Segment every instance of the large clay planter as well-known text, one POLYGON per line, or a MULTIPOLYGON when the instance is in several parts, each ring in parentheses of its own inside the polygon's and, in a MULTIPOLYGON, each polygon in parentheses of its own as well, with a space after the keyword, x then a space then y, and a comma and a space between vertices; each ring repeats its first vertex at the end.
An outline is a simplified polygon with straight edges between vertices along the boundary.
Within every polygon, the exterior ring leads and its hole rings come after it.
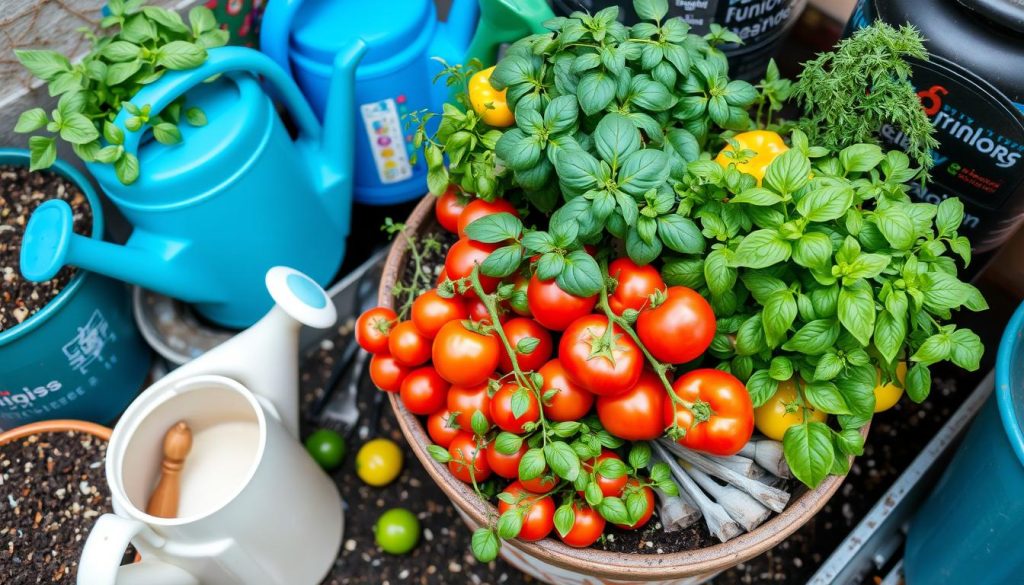
MULTIPOLYGON (((659 583, 677 585, 701 583, 722 571, 758 555, 777 545, 813 517, 839 488, 845 477, 829 476, 816 490, 797 490, 786 509, 756 529, 727 542, 696 550, 666 554, 635 554, 613 553, 591 548, 574 549, 551 537, 531 544, 517 540, 502 542, 502 557, 515 567, 540 580, 559 585, 576 585, 659 583)), ((391 393, 389 398, 403 433, 415 455, 453 503, 470 528, 475 529, 495 516, 496 510, 490 503, 482 501, 469 486, 455 479, 444 465, 439 464, 430 457, 427 448, 432 442, 418 418, 404 407, 397 394, 391 393)), ((402 235, 396 238, 384 267, 379 292, 379 305, 389 307, 393 305, 392 290, 406 264, 407 242, 402 235)), ((434 198, 428 195, 419 204, 406 222, 407 230, 414 235, 436 223, 433 214, 434 198)))
POLYGON ((70 419, 54 419, 31 423, 14 428, 0 434, 0 446, 19 439, 33 435, 54 432, 74 431, 89 434, 105 441, 109 440, 112 430, 108 427, 86 421, 70 419))

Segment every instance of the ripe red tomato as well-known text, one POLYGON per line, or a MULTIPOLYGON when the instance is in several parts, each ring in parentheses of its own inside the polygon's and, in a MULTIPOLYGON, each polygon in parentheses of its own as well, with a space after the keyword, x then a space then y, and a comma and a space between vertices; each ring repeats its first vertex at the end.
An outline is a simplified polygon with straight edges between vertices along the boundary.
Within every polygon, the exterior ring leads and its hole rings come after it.
POLYGON ((506 383, 497 391, 491 399, 490 406, 491 421, 503 430, 517 434, 523 434, 526 423, 537 422, 540 416, 540 411, 536 398, 532 392, 527 389, 521 389, 519 385, 514 383, 506 383), (518 418, 514 415, 512 406, 514 397, 521 392, 522 396, 526 397, 526 409, 518 418))
POLYGON ((647 486, 640 486, 637 480, 631 478, 628 483, 623 495, 624 499, 630 498, 630 494, 638 491, 643 494, 647 504, 645 512, 632 525, 616 524, 620 528, 630 530, 634 530, 642 527, 651 519, 655 505, 655 500, 653 490, 647 486))
POLYGON ((648 370, 644 370, 636 384, 624 393, 612 396, 598 396, 596 407, 600 421, 606 430, 614 436, 631 441, 650 440, 658 438, 663 432, 663 407, 667 398, 666 391, 657 375, 648 370))
POLYGON ((574 522, 569 532, 564 535, 559 534, 559 538, 567 545, 579 548, 588 547, 598 540, 603 533, 607 521, 597 512, 588 506, 579 504, 573 504, 574 522))
POLYGON ((430 366, 425 366, 414 370, 408 374, 401 384, 400 395, 403 403, 409 411, 415 414, 425 416, 436 412, 445 406, 446 396, 450 385, 430 366))
POLYGON ((372 356, 369 365, 369 373, 371 380, 379 389, 389 392, 399 392, 401 384, 411 369, 400 364, 391 356, 386 354, 376 354, 372 356))
POLYGON ((658 270, 651 265, 639 266, 626 256, 615 260, 610 263, 608 269, 609 275, 615 278, 618 283, 614 291, 608 298, 609 306, 615 314, 620 315, 627 309, 641 310, 648 302, 649 296, 657 290, 665 290, 666 286, 658 270))
MULTIPOLYGON (((553 343, 550 333, 535 320, 519 317, 510 320, 502 326, 510 344, 516 351, 517 363, 523 372, 536 371, 546 362, 550 359, 553 351, 553 343), (530 353, 522 353, 517 350, 519 342, 531 337, 537 339, 539 343, 530 353)), ((506 351, 501 351, 499 358, 499 369, 505 373, 513 371, 511 360, 506 351)))
POLYGON ((438 221, 445 230, 454 233, 458 232, 458 219, 468 203, 468 199, 460 196, 457 187, 450 185, 443 195, 438 197, 435 202, 435 215, 438 221))
POLYGON ((360 347, 371 353, 378 354, 387 353, 389 336, 393 325, 397 320, 397 314, 392 310, 385 307, 376 307, 365 312, 358 318, 355 327, 355 338, 360 347))
POLYGON ((497 511, 501 514, 514 507, 527 509, 521 530, 518 536, 521 541, 530 542, 540 540, 548 536, 554 527, 554 515, 555 507, 554 502, 550 496, 542 496, 532 493, 525 489, 521 483, 517 481, 510 484, 503 492, 509 494, 517 500, 516 504, 510 504, 499 499, 497 511))
POLYGON ((613 326, 610 346, 602 347, 609 322, 605 315, 591 314, 575 320, 565 331, 560 341, 558 357, 571 379, 583 388, 600 396, 611 396, 625 392, 635 385, 641 374, 644 358, 638 346, 617 326, 613 326))
POLYGON ((447 407, 449 411, 456 414, 459 427, 464 430, 472 431, 472 417, 476 411, 480 411, 490 422, 490 398, 488 394, 488 382, 484 383, 470 387, 454 385, 450 388, 447 397, 447 407))
MULTIPOLYGON (((474 296, 465 295, 468 318, 473 321, 480 323, 491 323, 490 315, 484 302, 474 296)), ((495 309, 498 314, 499 322, 503 324, 509 320, 509 315, 507 310, 503 305, 499 304, 495 309)))
POLYGON ((403 365, 409 367, 421 366, 431 358, 431 341, 421 333, 411 321, 404 321, 394 326, 388 340, 388 349, 393 358, 403 365))
POLYGON ((524 488, 533 493, 540 494, 546 494, 553 490, 560 481, 549 469, 545 468, 545 471, 539 476, 529 480, 524 480, 520 478, 520 482, 524 488))
POLYGON ((641 311, 636 323, 636 329, 641 341, 656 359, 662 362, 676 364, 689 362, 702 355, 712 342, 716 329, 716 318, 709 303, 698 292, 685 287, 676 286, 667 288, 667 299, 659 306, 641 311))
MULTIPOLYGON (((602 474, 600 462, 606 460, 611 459, 621 461, 621 458, 615 453, 607 449, 602 449, 602 453, 598 457, 583 464, 583 468, 588 472, 594 472, 594 480, 601 490, 604 497, 619 497, 622 493, 628 481, 628 476, 624 473, 617 477, 612 478, 602 474)), ((578 492, 582 497, 584 492, 578 492)))
POLYGON ((589 412, 595 398, 593 394, 572 382, 561 362, 557 358, 549 361, 537 371, 543 378, 544 382, 541 394, 542 398, 551 390, 555 390, 554 394, 543 403, 542 407, 546 418, 556 422, 577 421, 589 412))
POLYGON ((663 420, 666 427, 674 422, 686 431, 685 436, 678 441, 682 446, 720 456, 734 455, 750 440, 754 427, 754 413, 751 399, 743 383, 731 374, 717 369, 698 369, 681 376, 673 385, 676 395, 689 402, 705 401, 709 404, 712 414, 709 419, 693 426, 693 413, 682 406, 677 407, 673 417, 672 401, 666 397, 663 420))
MULTIPOLYGON (((499 246, 474 241, 463 238, 455 242, 450 248, 447 254, 444 269, 449 279, 456 280, 470 276, 475 266, 480 264, 499 246)), ((493 292, 497 287, 499 279, 481 274, 479 278, 482 287, 487 294, 493 292)), ((474 297, 475 293, 470 290, 466 295, 474 297)))
POLYGON ((503 212, 510 213, 519 218, 519 214, 513 205, 506 200, 498 198, 491 202, 488 202, 481 199, 475 199, 467 204, 458 219, 457 231, 460 238, 466 238, 466 226, 478 219, 490 215, 503 212))
POLYGON ((579 297, 563 291, 554 280, 548 281, 542 281, 535 275, 530 279, 527 291, 527 301, 528 307, 535 320, 548 329, 556 331, 563 331, 576 319, 591 313, 597 301, 597 296, 587 297, 579 297))
POLYGON ((435 288, 422 294, 413 302, 411 310, 411 319, 418 331, 428 338, 433 338, 444 324, 450 321, 465 319, 469 316, 463 297, 456 296, 448 299, 441 296, 435 288))
POLYGON ((428 416, 427 423, 428 434, 433 442, 447 449, 460 431, 457 423, 448 409, 443 408, 428 416))
POLYGON ((488 464, 495 474, 506 479, 517 479, 520 461, 529 448, 524 441, 518 451, 510 455, 503 454, 498 451, 493 444, 487 447, 486 453, 488 464))
POLYGON ((486 453, 488 448, 478 446, 476 438, 472 433, 461 431, 451 442, 448 449, 451 459, 448 464, 448 468, 455 477, 466 483, 479 482, 488 478, 491 474, 491 469, 488 463, 486 453))
POLYGON ((464 321, 452 321, 445 324, 435 337, 432 349, 433 364, 441 376, 453 384, 466 387, 476 386, 486 381, 495 370, 499 362, 500 342, 492 333, 484 334, 467 328, 468 324, 464 321))

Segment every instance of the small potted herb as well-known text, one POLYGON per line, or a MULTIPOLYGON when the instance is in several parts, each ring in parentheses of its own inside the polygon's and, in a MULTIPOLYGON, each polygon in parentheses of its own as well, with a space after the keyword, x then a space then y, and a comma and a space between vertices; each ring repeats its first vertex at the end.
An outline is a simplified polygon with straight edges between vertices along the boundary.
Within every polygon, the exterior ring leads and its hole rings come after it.
POLYGON ((976 334, 950 324, 951 310, 987 308, 977 289, 957 279, 958 262, 969 263, 971 246, 958 231, 963 209, 955 199, 938 206, 910 200, 907 181, 926 177, 931 134, 906 76, 905 58, 920 55, 920 37, 911 29, 871 26, 812 63, 794 85, 772 68, 758 86, 731 79, 714 39, 691 36, 683 20, 666 18, 666 1, 635 0, 639 24, 623 27, 614 8, 548 21, 549 32, 516 42, 492 71, 450 67, 450 84, 468 83, 468 95, 444 109, 436 134, 420 134, 433 195, 417 208, 389 257, 381 287, 381 304, 356 325, 364 347, 374 353, 370 376, 391 398, 414 451, 474 529, 473 552, 483 561, 501 553, 520 568, 555 583, 603 579, 654 582, 712 574, 774 546, 811 517, 838 488, 853 456, 860 454, 871 416, 906 395, 918 402, 929 394, 928 365, 945 360, 975 370, 983 350, 976 334), (460 238, 449 247, 436 290, 405 297, 425 268, 409 245, 438 230, 437 223, 460 238), (913 136, 911 155, 883 151, 863 121, 887 120, 913 136), (818 85, 825 74, 851 98, 841 116, 818 85), (779 121, 777 114, 794 94, 806 115, 798 121, 779 121), (480 100, 477 76, 485 76, 496 93, 480 100), (686 524, 693 509, 700 509, 705 524, 686 524), (694 536, 664 537, 670 527, 694 536))
POLYGON ((29 140, 32 170, 49 168, 56 159, 56 139, 68 142, 82 161, 114 165, 119 180, 127 185, 138 178, 139 164, 137 158, 122 147, 123 135, 112 123, 123 107, 132 114, 126 125, 132 131, 148 123, 153 127, 153 138, 164 144, 175 144, 182 139, 177 125, 183 121, 197 127, 206 123, 202 110, 188 106, 182 97, 163 110, 155 120, 149 120, 149 104, 134 104, 130 101, 140 88, 161 78, 166 71, 195 68, 205 61, 207 49, 226 45, 229 34, 218 27, 212 12, 201 5, 190 10, 187 23, 175 12, 161 7, 146 6, 144 0, 109 0, 108 7, 110 14, 101 21, 100 28, 113 30, 108 36, 97 36, 90 30, 82 31, 92 44, 90 52, 79 62, 73 63, 65 56, 50 50, 16 50, 15 54, 21 64, 36 77, 46 82, 51 96, 58 98, 57 107, 49 112, 40 107, 22 113, 15 128, 17 132, 34 134, 29 140))

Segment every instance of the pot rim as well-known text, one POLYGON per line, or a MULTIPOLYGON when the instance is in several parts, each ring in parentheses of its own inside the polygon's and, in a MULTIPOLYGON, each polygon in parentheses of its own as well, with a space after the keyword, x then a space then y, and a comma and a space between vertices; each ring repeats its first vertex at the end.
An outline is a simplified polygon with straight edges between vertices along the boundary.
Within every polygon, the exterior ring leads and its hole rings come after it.
MULTIPOLYGON (((847 477, 829 475, 815 490, 808 490, 791 500, 785 509, 754 530, 728 541, 700 549, 663 554, 642 554, 612 552, 589 548, 572 548, 552 537, 529 543, 518 540, 504 541, 503 546, 513 546, 526 554, 564 569, 597 576, 603 579, 617 579, 633 581, 640 575, 647 579, 670 579, 705 574, 715 574, 773 548, 803 525, 823 507, 847 477)), ((430 457, 427 448, 432 442, 417 417, 406 409, 395 393, 389 393, 389 400, 408 444, 428 473, 454 504, 479 525, 488 525, 488 518, 496 514, 494 506, 481 500, 467 485, 455 479, 444 466, 430 457)), ((395 238, 383 269, 378 296, 379 306, 393 307, 392 289, 403 266, 406 254, 406 236, 402 232, 395 238)), ((416 207, 405 223, 409 232, 416 233, 430 222, 435 198, 428 193, 416 207)), ((867 433, 867 425, 861 432, 864 437, 867 433)))
POLYGON ((28 436, 45 433, 70 431, 83 432, 94 436, 102 440, 109 441, 112 432, 111 428, 88 421, 73 419, 51 419, 27 424, 11 429, 0 434, 0 446, 28 436))
MULTIPOLYGON (((39 327, 60 310, 63 305, 67 304, 91 273, 83 269, 76 269, 74 276, 62 290, 42 308, 23 322, 0 333, 0 349, 17 340, 39 327)), ((104 228, 101 202, 92 185, 81 172, 63 160, 57 159, 51 167, 46 170, 62 176, 76 185, 87 199, 92 212, 92 231, 90 237, 102 241, 104 228)), ((17 148, 0 148, 0 164, 29 166, 30 154, 28 150, 17 148)))

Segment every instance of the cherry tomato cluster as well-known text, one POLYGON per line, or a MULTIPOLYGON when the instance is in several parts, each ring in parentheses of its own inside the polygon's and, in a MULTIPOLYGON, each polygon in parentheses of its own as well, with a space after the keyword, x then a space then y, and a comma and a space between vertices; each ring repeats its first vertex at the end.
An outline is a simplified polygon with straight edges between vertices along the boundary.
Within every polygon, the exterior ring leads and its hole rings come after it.
POLYGON ((382 306, 360 315, 355 338, 371 354, 370 376, 381 390, 398 393, 408 411, 426 418, 431 457, 446 464, 452 475, 483 493, 499 477, 497 536, 533 541, 555 534, 569 546, 588 547, 601 536, 608 522, 629 530, 647 524, 654 510, 654 488, 675 492, 665 464, 650 465, 650 448, 645 442, 668 434, 687 447, 718 455, 736 454, 753 432, 753 408, 744 385, 729 373, 713 369, 696 369, 689 363, 701 357, 715 335, 715 317, 708 302, 692 289, 666 285, 657 269, 620 258, 608 263, 608 294, 581 298, 534 274, 518 273, 503 279, 483 275, 478 268, 499 245, 472 240, 466 230, 474 221, 498 213, 519 213, 505 200, 462 202, 453 190, 438 198, 434 211, 441 226, 460 236, 448 251, 439 285, 414 299, 407 321, 382 306), (672 381, 672 365, 690 370, 672 381))

